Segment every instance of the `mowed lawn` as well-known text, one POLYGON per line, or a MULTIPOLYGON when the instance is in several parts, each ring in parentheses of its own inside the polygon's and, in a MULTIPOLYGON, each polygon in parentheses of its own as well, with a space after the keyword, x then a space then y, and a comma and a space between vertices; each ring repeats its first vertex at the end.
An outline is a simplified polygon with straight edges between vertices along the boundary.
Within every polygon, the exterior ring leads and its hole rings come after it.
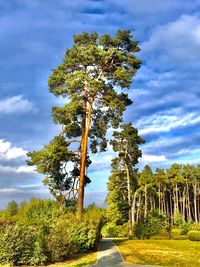
POLYGON ((114 240, 124 258, 127 263, 141 264, 148 265, 157 265, 175 267, 175 266, 188 267, 200 267, 200 242, 195 242, 187 240, 114 240))

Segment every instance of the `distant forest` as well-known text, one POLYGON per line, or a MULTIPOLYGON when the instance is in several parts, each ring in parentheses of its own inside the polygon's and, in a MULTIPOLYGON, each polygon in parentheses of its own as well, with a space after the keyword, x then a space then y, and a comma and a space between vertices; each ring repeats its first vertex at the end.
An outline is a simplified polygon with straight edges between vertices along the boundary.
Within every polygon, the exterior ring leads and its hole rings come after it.
POLYGON ((132 204, 130 208, 128 204, 127 181, 128 180, 122 177, 126 177, 125 170, 114 169, 111 176, 109 177, 107 203, 108 203, 109 213, 116 218, 118 213, 118 223, 127 221, 128 215, 127 209, 131 209, 132 219, 132 224, 143 222, 148 213, 153 210, 158 210, 158 212, 164 214, 168 222, 173 225, 175 214, 179 214, 185 222, 192 221, 198 223, 200 218, 200 165, 194 166, 189 164, 185 165, 174 164, 168 169, 157 168, 154 173, 150 166, 146 165, 143 171, 139 172, 135 171, 134 177, 131 181, 132 197, 132 204))

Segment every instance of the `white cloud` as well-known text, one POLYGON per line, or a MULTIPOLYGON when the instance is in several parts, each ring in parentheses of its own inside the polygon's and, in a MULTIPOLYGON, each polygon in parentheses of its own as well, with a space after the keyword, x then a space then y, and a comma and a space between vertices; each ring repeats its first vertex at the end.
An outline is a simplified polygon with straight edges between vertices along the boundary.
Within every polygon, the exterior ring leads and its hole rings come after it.
POLYGON ((15 192, 19 193, 22 193, 23 191, 23 190, 16 188, 2 188, 4 189, 0 189, 0 192, 3 193, 17 193, 15 192))
POLYGON ((13 159, 25 157, 27 153, 27 151, 19 147, 12 147, 12 143, 4 140, 5 139, 0 139, 0 159, 7 160, 11 160, 13 159))
POLYGON ((168 159, 163 155, 156 155, 144 154, 142 157, 141 161, 146 162, 150 162, 148 163, 154 162, 158 162, 165 161, 168 159))
MULTIPOLYGON (((195 62, 199 62, 200 52, 200 19, 196 16, 182 15, 180 18, 173 22, 168 23, 155 28, 148 41, 142 43, 141 48, 145 56, 149 59, 149 63, 154 65, 159 64, 159 68, 166 67, 171 67, 174 65, 180 65, 180 63, 188 63, 195 61, 195 62)), ((187 64, 183 65, 187 67, 187 64)))
POLYGON ((16 169, 16 173, 34 173, 35 171, 34 172, 35 168, 36 167, 30 166, 21 166, 17 168, 16 169))
POLYGON ((161 137, 157 139, 144 144, 143 146, 142 144, 142 148, 143 152, 148 151, 154 150, 159 148, 161 149, 166 146, 171 145, 176 146, 181 143, 183 142, 183 138, 181 137, 172 137, 174 138, 168 137, 161 137))
POLYGON ((0 154, 5 153, 9 148, 10 150, 11 144, 11 143, 7 141, 5 141, 2 139, 0 139, 0 154))
POLYGON ((181 109, 179 108, 175 108, 168 111, 162 111, 152 115, 144 117, 137 122, 136 124, 139 129, 139 133, 142 134, 146 134, 160 132, 167 132, 175 128, 177 128, 194 125, 200 122, 200 116, 198 113, 192 112, 183 113, 181 109))
POLYGON ((21 95, 17 95, 12 97, 0 100, 0 114, 6 114, 23 113, 27 113, 31 111, 35 111, 36 109, 35 105, 33 103, 26 99, 21 95))
POLYGON ((9 149, 8 149, 5 155, 6 155, 7 159, 14 159, 20 157, 26 156, 27 151, 26 151, 21 148, 14 147, 9 149))
POLYGON ((180 150, 174 155, 177 156, 181 156, 183 155, 192 156, 192 155, 197 157, 195 158, 199 160, 200 154, 200 149, 192 149, 192 150, 189 148, 185 148, 180 150))
POLYGON ((0 173, 4 173, 8 174, 9 173, 34 173, 34 167, 30 166, 24 166, 26 165, 17 167, 8 166, 4 166, 0 165, 0 173))

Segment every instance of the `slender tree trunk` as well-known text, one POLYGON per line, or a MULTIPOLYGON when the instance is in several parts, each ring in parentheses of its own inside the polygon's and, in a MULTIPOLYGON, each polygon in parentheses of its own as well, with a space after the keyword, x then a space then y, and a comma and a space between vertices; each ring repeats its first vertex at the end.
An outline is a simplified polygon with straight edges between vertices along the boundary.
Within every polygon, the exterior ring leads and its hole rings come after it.
POLYGON ((189 190, 189 186, 187 181, 186 183, 186 187, 187 193, 186 191, 187 196, 187 200, 188 210, 188 221, 192 220, 191 219, 191 210, 190 203, 189 190))
POLYGON ((137 211, 136 221, 138 224, 139 220, 140 209, 141 203, 141 195, 140 193, 139 197, 137 211))
POLYGON ((165 189, 163 189, 163 213, 166 214, 166 208, 165 195, 165 189))
POLYGON ((159 183, 158 193, 159 195, 159 209, 158 207, 159 210, 159 214, 161 210, 161 188, 159 183))
POLYGON ((136 203, 137 195, 138 191, 136 190, 134 193, 133 197, 132 208, 132 223, 133 227, 135 223, 135 219, 136 207, 136 203))
POLYGON ((195 222, 197 223, 198 222, 197 211, 197 184, 196 182, 193 186, 194 190, 194 214, 195 222))
POLYGON ((154 197, 153 202, 153 209, 156 210, 156 201, 154 197))
MULTIPOLYGON (((170 218, 170 211, 169 202, 170 202, 167 196, 166 203, 166 209, 167 219, 169 222, 170 218)), ((168 197, 168 194, 167 195, 168 197)))
MULTIPOLYGON (((91 121, 92 110, 94 99, 94 97, 92 97, 90 103, 87 116, 85 115, 87 117, 86 121, 85 126, 84 136, 82 136, 82 143, 83 147, 81 147, 81 159, 80 178, 79 190, 78 199, 77 218, 79 220, 80 220, 82 215, 84 202, 84 197, 85 179, 85 173, 87 157, 87 152, 88 140, 89 132, 91 121)), ((83 105, 86 105, 87 107, 87 102, 83 105)), ((84 99, 84 101, 87 101, 87 99, 84 99)), ((87 110, 86 111, 87 113, 87 110)))
POLYGON ((176 211, 179 212, 179 207, 178 194, 178 186, 176 182, 176 194, 175 192, 176 198, 176 211))
MULTIPOLYGON (((128 202, 129 208, 128 212, 129 222, 128 220, 129 227, 129 231, 128 235, 130 239, 133 235, 132 218, 132 214, 131 203, 132 205, 131 196, 131 181, 128 165, 129 164, 125 163, 126 172, 127 176, 127 186, 128 198, 128 202)), ((126 157, 128 157, 128 142, 126 145, 126 157)))
POLYGON ((171 188, 169 192, 169 197, 170 211, 170 222, 173 226, 173 219, 172 218, 174 213, 173 208, 172 195, 171 188))
POLYGON ((185 207, 185 199, 186 201, 185 193, 186 189, 184 186, 183 193, 183 216, 184 220, 186 220, 185 207))
POLYGON ((144 209, 144 217, 146 217, 147 213, 147 185, 145 185, 144 190, 145 203, 143 204, 145 204, 144 209))

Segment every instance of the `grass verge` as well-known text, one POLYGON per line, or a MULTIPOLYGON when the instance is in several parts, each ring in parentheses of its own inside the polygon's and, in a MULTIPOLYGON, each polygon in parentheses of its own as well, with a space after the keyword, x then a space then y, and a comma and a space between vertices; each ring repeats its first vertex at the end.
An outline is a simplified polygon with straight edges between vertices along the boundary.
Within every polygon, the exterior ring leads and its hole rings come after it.
POLYGON ((114 240, 124 258, 127 263, 139 264, 150 265, 156 265, 172 267, 200 267, 200 242, 194 242, 187 240, 114 240))
MULTIPOLYGON (((97 252, 89 252, 91 253, 87 253, 81 254, 74 259, 73 260, 69 260, 64 262, 55 263, 55 264, 46 265, 45 267, 77 267, 88 266, 92 265, 96 263, 97 256, 97 252)), ((9 264, 1 265, 0 263, 0 267, 8 267, 10 266, 9 264)), ((31 267, 30 265, 29 267, 31 267)))

